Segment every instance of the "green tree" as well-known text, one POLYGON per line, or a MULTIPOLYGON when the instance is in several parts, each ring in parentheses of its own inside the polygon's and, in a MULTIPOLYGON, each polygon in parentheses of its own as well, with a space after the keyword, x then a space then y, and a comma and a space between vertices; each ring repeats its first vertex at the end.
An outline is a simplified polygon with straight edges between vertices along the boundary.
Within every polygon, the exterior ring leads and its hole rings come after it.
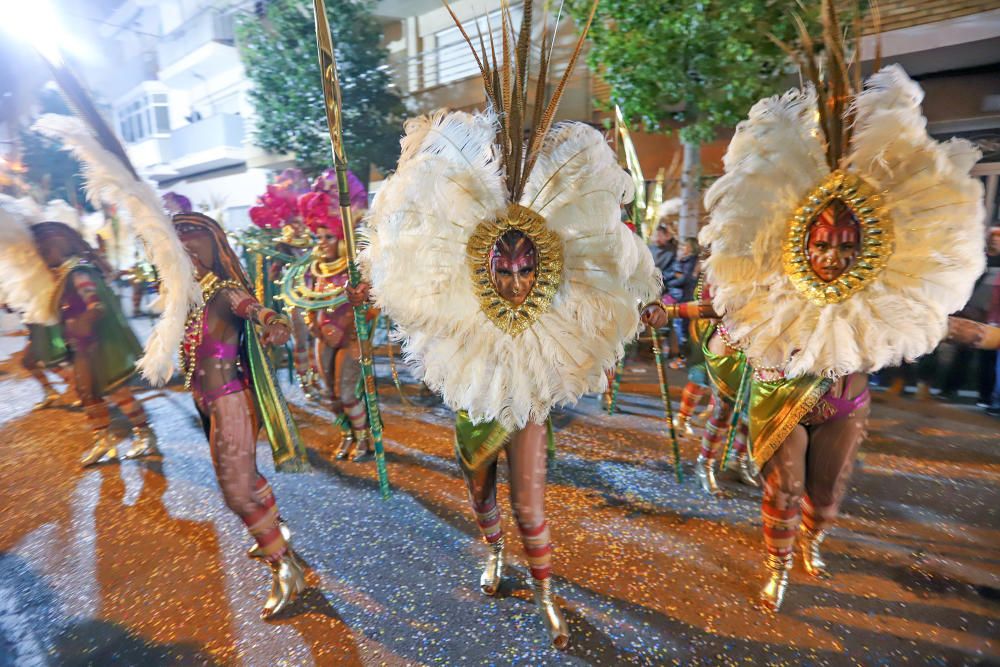
MULTIPOLYGON (((84 191, 84 183, 80 164, 73 156, 63 149, 62 144, 27 129, 21 129, 19 136, 22 161, 27 170, 24 179, 35 191, 37 199, 42 202, 52 199, 62 199, 74 206, 81 205, 90 210, 84 191)), ((39 93, 38 102, 40 113, 52 113, 64 115, 73 115, 61 95, 55 90, 46 88, 39 93)))
MULTIPOLYGON (((260 147, 273 152, 295 154, 297 165, 312 176, 332 165, 321 79, 317 61, 312 5, 304 0, 275 0, 267 2, 266 17, 244 16, 237 25, 237 40, 247 74, 254 85, 251 95, 258 116, 255 140, 260 147)), ((372 0, 332 0, 327 3, 329 24, 334 38, 343 102, 344 141, 349 160, 358 176, 367 182, 370 163, 384 170, 394 168, 399 154, 399 142, 405 110, 399 97, 390 86, 390 76, 386 69, 387 52, 382 46, 382 29, 371 13, 372 0)))
MULTIPOLYGON (((681 189, 682 200, 680 231, 682 238, 696 234, 699 213, 700 145, 715 138, 718 127, 735 127, 756 100, 775 93, 792 68, 783 50, 772 41, 771 36, 788 43, 795 41, 794 13, 802 9, 796 3, 786 0, 601 0, 590 33, 589 63, 611 87, 611 103, 620 105, 627 120, 638 121, 646 131, 668 133, 678 126, 684 153, 681 189)), ((589 11, 591 0, 570 0, 572 12, 578 20, 589 11)), ((814 19, 814 14, 803 17, 809 25, 814 19)))

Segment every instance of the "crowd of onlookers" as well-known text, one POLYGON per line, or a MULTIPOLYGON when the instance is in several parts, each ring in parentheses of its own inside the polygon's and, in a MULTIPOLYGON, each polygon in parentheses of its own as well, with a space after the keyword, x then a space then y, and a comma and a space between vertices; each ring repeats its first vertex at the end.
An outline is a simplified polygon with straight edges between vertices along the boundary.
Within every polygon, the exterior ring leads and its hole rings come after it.
MULTIPOLYGON (((883 370, 872 378, 873 384, 884 388, 889 395, 903 396, 912 385, 916 398, 923 400, 934 398, 949 401, 960 401, 962 393, 974 392, 977 406, 995 416, 1000 416, 1000 357, 996 351, 973 349, 945 342, 934 352, 914 362, 883 370)), ((671 302, 692 301, 700 273, 699 249, 697 239, 692 237, 679 241, 668 223, 660 222, 654 231, 650 248, 656 266, 663 276, 665 301, 671 302)), ((1000 325, 1000 225, 990 229, 987 247, 987 269, 977 282, 971 298, 959 316, 994 325, 1000 325)), ((668 342, 671 368, 683 368, 688 344, 686 321, 676 320, 672 324, 674 334, 668 342)))

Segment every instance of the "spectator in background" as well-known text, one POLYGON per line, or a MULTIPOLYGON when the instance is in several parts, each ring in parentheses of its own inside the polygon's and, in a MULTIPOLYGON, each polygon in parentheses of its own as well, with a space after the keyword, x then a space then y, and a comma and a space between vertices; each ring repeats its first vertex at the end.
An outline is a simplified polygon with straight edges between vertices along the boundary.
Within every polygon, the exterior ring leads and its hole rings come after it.
MULTIPOLYGON (((996 326, 1000 326, 1000 272, 997 272, 993 280, 990 302, 987 315, 987 323, 996 326)), ((990 405, 987 411, 990 415, 1000 416, 1000 355, 997 351, 993 351, 994 357, 994 381, 990 405)), ((990 249, 995 257, 1000 257, 1000 227, 992 227, 990 238, 990 249)))
MULTIPOLYGON (((669 277, 665 277, 665 284, 669 296, 676 302, 692 301, 697 281, 696 271, 698 263, 698 246, 696 238, 688 237, 680 246, 679 252, 670 273, 669 277)), ((683 358, 686 354, 688 321, 678 318, 673 320, 674 329, 678 340, 680 351, 680 357, 671 364, 671 368, 684 368, 683 358)))
MULTIPOLYGON (((666 222, 661 220, 655 229, 652 237, 653 243, 649 247, 656 267, 661 274, 664 284, 662 296, 664 302, 669 303, 674 302, 668 295, 667 282, 671 277, 677 254, 677 241, 670 227, 666 222)), ((668 356, 677 356, 679 352, 679 341, 673 340, 668 335, 665 342, 668 348, 667 352, 668 356)))
POLYGON ((664 221, 657 225, 653 235, 653 243, 649 246, 655 265, 662 275, 665 287, 668 280, 672 275, 673 266, 677 256, 677 241, 669 227, 664 221))
MULTIPOLYGON (((977 407, 990 408, 992 404, 992 396, 996 382, 997 350, 977 350, 958 346, 944 376, 939 398, 947 400, 954 398, 959 390, 966 384, 971 366, 975 363, 977 370, 975 385, 977 392, 977 407)), ((988 238, 987 253, 987 269, 977 282, 967 306, 957 315, 979 322, 988 322, 996 283, 1000 276, 1000 227, 993 227, 988 238)))

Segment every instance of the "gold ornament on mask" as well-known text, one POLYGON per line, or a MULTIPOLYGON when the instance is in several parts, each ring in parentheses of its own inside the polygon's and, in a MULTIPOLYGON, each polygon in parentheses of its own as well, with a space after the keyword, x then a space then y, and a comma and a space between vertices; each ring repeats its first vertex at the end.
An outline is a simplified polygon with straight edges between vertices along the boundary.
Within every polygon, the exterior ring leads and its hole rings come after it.
POLYGON ((881 273, 893 251, 893 225, 876 190, 859 176, 835 169, 808 195, 788 222, 782 257, 784 271, 798 290, 810 301, 819 306, 840 303, 864 288, 881 273), (811 264, 807 249, 809 237, 821 213, 827 208, 834 205, 836 201, 841 202, 857 220, 859 242, 855 260, 835 279, 828 281, 818 275, 811 264))
POLYGON ((501 218, 480 223, 467 243, 468 262, 474 287, 482 310, 498 328, 512 336, 517 336, 532 324, 549 309, 561 281, 563 266, 562 248, 559 238, 545 227, 545 219, 531 209, 512 203, 501 218), (534 248, 536 259, 534 283, 528 289, 528 295, 517 305, 500 294, 491 271, 491 254, 501 238, 511 230, 521 231, 534 248))

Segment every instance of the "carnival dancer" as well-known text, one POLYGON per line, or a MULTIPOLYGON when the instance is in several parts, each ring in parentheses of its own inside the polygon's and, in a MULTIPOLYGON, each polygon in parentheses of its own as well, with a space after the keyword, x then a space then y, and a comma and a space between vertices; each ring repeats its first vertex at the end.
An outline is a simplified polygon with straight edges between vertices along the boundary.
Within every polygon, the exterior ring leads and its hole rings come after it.
MULTIPOLYGON (((733 424, 733 417, 740 380, 746 369, 746 363, 737 351, 727 346, 716 333, 717 323, 709 320, 691 320, 692 334, 691 348, 697 350, 704 364, 705 375, 713 398, 713 405, 702 435, 699 454, 695 464, 696 475, 704 492, 715 497, 723 498, 728 495, 719 487, 715 473, 719 457, 733 424)), ((744 406, 736 423, 736 431, 732 440, 732 456, 728 459, 733 462, 740 481, 747 486, 757 487, 756 475, 747 452, 748 424, 744 406)), ((706 300, 710 299, 710 288, 701 281, 695 296, 706 300)))
MULTIPOLYGON (((637 299, 649 300, 660 294, 660 280, 648 249, 620 221, 620 204, 632 197, 632 182, 599 132, 581 123, 551 124, 563 85, 546 87, 547 63, 543 56, 538 91, 557 90, 550 102, 537 98, 533 121, 528 112, 526 59, 512 56, 496 61, 489 48, 479 54, 489 106, 485 113, 441 112, 408 121, 397 172, 384 183, 369 214, 370 240, 363 257, 376 304, 400 327, 406 357, 414 361, 426 382, 457 412, 456 451, 466 481, 475 520, 489 549, 479 583, 484 594, 497 595, 505 567, 504 542, 496 490, 499 455, 506 452, 510 475, 511 504, 528 560, 536 605, 554 647, 566 648, 570 633, 552 590, 551 543, 544 507, 546 467, 546 421, 552 406, 573 403, 585 392, 603 391, 607 384, 605 373, 623 355, 623 344, 639 333, 637 299)), ((524 2, 521 33, 511 54, 526 54, 532 29, 532 1, 524 2)), ((502 21, 505 43, 513 43, 506 14, 502 21)), ((348 292, 353 301, 365 296, 366 286, 348 292)), ((568 63, 565 77, 573 71, 576 55, 568 63)))
POLYGON ((305 587, 304 570, 279 522, 278 510, 272 489, 256 467, 256 446, 259 429, 264 421, 278 461, 295 456, 297 432, 267 365, 262 345, 283 345, 292 333, 288 320, 251 297, 251 284, 218 223, 196 212, 174 215, 174 226, 192 261, 202 291, 203 303, 192 311, 187 319, 182 353, 186 387, 190 388, 210 446, 213 464, 227 506, 242 520, 257 544, 248 554, 267 563, 272 571, 272 588, 260 615, 266 621, 286 608, 305 587))
MULTIPOLYGON (((358 462, 370 459, 373 453, 361 379, 360 350, 352 308, 346 297, 345 288, 348 281, 347 262, 343 228, 336 199, 329 194, 328 174, 317 181, 316 191, 303 195, 299 200, 301 217, 318 240, 311 257, 289 267, 283 282, 283 302, 295 313, 302 314, 314 341, 314 362, 330 392, 333 410, 341 424, 343 439, 335 457, 345 460, 354 448, 354 461, 358 462)), ((367 197, 359 180, 350 173, 352 206, 365 206, 367 197)))
POLYGON ((968 174, 981 154, 964 139, 938 143, 929 136, 921 110, 922 90, 896 65, 879 70, 863 84, 851 69, 832 0, 823 0, 824 55, 800 54, 798 63, 814 85, 757 103, 738 128, 725 157, 726 172, 705 195, 711 218, 701 237, 713 250, 705 269, 713 290, 712 309, 723 316, 717 333, 753 367, 747 374, 751 454, 765 481, 762 508, 768 577, 759 597, 760 606, 776 611, 783 602, 796 543, 808 575, 828 576, 819 548, 837 516, 847 490, 858 447, 864 438, 869 407, 868 373, 932 352, 951 326, 947 315, 963 307, 984 264, 982 185, 968 174))
POLYGON ((53 305, 58 309, 60 325, 72 363, 76 389, 91 426, 94 444, 80 462, 85 466, 117 459, 117 444, 111 435, 108 402, 114 403, 130 422, 133 433, 132 445, 123 458, 133 458, 158 454, 146 412, 126 383, 134 373, 142 348, 126 321, 117 298, 106 284, 101 261, 77 232, 64 223, 47 221, 32 226, 31 231, 40 256, 52 272, 55 283, 53 305))
MULTIPOLYGON (((288 168, 281 172, 258 200, 258 204, 250 209, 249 214, 256 228, 244 232, 243 245, 248 254, 247 268, 251 278, 255 297, 265 306, 280 312, 279 285, 286 267, 308 253, 314 242, 299 213, 298 199, 310 191, 309 183, 300 169, 288 168)), ((292 362, 299 385, 310 400, 319 401, 322 397, 319 388, 317 371, 310 359, 310 333, 301 313, 292 312, 289 318, 293 329, 292 344, 292 362)))
POLYGON ((49 309, 53 282, 50 272, 38 254, 28 230, 30 225, 41 220, 44 215, 35 201, 28 197, 18 199, 0 194, 0 293, 7 308, 20 315, 28 333, 28 345, 21 356, 21 366, 40 384, 44 397, 35 405, 34 409, 44 409, 55 403, 61 397, 46 375, 48 371, 55 371, 67 385, 72 386, 72 376, 69 366, 69 354, 60 328, 49 309))

